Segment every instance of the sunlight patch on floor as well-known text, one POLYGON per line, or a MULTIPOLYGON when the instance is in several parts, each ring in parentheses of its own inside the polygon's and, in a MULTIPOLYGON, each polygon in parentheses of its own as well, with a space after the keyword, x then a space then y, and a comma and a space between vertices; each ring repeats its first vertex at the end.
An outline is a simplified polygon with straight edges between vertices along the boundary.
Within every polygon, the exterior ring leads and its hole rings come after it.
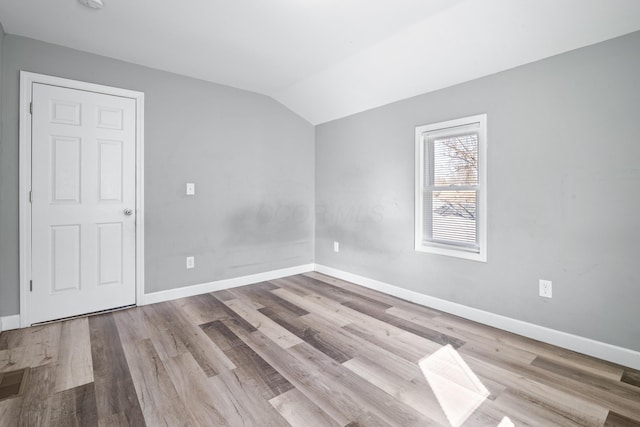
POLYGON ((515 424, 511 421, 509 417, 505 416, 497 427, 515 427, 515 424))
MULTIPOLYGON (((447 418, 452 427, 460 427, 465 421, 485 400, 491 394, 451 345, 446 345, 434 353, 420 360, 419 365, 447 418)), ((505 424, 503 419, 499 427, 509 427, 510 420, 505 424)))

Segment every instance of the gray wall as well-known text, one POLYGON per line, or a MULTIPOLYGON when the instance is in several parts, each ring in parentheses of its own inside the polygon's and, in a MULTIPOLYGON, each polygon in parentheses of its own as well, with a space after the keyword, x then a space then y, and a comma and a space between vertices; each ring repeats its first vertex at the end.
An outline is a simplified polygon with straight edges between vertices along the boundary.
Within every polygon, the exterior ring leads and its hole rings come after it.
POLYGON ((638 185, 640 181, 640 119, 640 32, 447 89, 403 101, 316 127, 315 144, 312 126, 267 97, 23 38, 0 34, 0 317, 18 313, 18 71, 24 70, 144 91, 146 95, 146 292, 155 291, 307 263, 313 260, 314 156, 316 173, 316 262, 462 304, 640 351, 640 315, 636 305, 640 298, 640 269, 636 242, 640 240, 638 185), (488 263, 479 263, 413 251, 414 126, 485 112, 489 115, 489 206, 488 263), (554 298, 548 301, 537 296, 538 278, 554 280, 554 298), (197 182, 197 196, 184 196, 184 182, 197 182), (196 270, 184 270, 185 255, 196 255, 196 270), (332 253, 332 241, 341 241, 341 253, 332 253))
POLYGON ((145 157, 146 293, 310 263, 313 259, 314 135, 313 126, 270 98, 261 95, 180 76, 12 35, 6 35, 4 47, 2 110, 4 122, 2 141, 0 235, 0 316, 18 314, 19 293, 18 244, 18 126, 19 70, 23 70, 130 89, 145 92, 145 157), (196 196, 184 196, 185 182, 196 182, 196 196), (186 255, 195 255, 196 269, 185 270, 186 255))
POLYGON ((638 256, 640 197, 640 83, 640 32, 497 74, 406 100, 316 127, 316 262, 446 300, 631 349, 640 350, 640 260, 638 256), (482 263, 414 251, 414 126, 487 112, 488 116, 488 263, 482 263), (553 300, 537 296, 539 278, 553 280, 553 300), (332 241, 340 241, 340 253, 332 252, 332 241))

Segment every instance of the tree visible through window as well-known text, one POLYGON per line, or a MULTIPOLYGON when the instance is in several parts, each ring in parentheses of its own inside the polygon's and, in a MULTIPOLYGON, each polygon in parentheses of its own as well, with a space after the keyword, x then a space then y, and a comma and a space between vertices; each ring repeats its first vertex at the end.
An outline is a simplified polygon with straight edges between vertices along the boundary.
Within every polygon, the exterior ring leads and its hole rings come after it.
POLYGON ((476 223, 477 193, 472 187, 478 186, 477 166, 478 150, 478 137, 476 133, 456 136, 428 139, 430 156, 425 156, 428 162, 425 169, 432 165, 432 173, 426 185, 425 197, 431 198, 424 204, 431 207, 430 223, 425 224, 426 228, 431 226, 431 240, 477 247, 476 223))
POLYGON ((428 252, 433 252, 481 260, 484 256, 484 224, 485 177, 481 154, 486 145, 484 136, 486 116, 482 115, 439 124, 416 127, 417 182, 416 207, 416 249, 428 252), (453 250, 461 251, 462 255, 450 252, 453 250))

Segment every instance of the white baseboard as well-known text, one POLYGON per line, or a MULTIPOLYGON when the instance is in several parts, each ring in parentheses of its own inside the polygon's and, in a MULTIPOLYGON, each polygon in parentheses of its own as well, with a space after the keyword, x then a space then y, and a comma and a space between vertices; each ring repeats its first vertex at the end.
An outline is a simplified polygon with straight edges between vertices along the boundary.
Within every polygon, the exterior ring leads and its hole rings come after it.
MULTIPOLYGON (((144 300, 137 305, 143 305, 167 301, 261 282, 313 271, 325 274, 422 305, 507 331, 625 366, 640 370, 640 352, 545 327, 503 316, 430 296, 372 279, 318 264, 307 264, 294 267, 234 278, 227 279, 147 294, 144 295, 144 300)), ((20 315, 0 317, 0 331, 20 328, 20 315)))
POLYGON ((227 279, 201 284, 182 287, 169 290, 150 293, 144 295, 144 300, 137 305, 144 305, 167 301, 211 292, 252 284, 308 272, 313 271, 314 264, 307 264, 298 266, 240 277, 227 279))
POLYGON ((537 325, 437 298, 368 278, 322 265, 315 264, 314 271, 325 274, 413 302, 487 325, 581 353, 636 369, 640 369, 640 352, 579 336, 537 325))
POLYGON ((14 315, 10 316, 6 316, 0 317, 0 332, 20 328, 20 315, 14 315))

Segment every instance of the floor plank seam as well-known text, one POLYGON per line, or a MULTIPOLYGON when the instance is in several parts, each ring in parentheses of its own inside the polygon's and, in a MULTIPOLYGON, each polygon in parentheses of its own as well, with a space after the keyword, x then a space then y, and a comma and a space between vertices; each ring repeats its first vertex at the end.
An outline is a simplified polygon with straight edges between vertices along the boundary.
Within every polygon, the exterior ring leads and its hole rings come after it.
POLYGON ((640 426, 640 372, 453 316, 325 275, 313 272, 156 304, 0 333, 0 425, 125 425, 330 426, 499 426, 507 419, 515 425, 604 426, 640 426), (19 387, 14 372, 26 369, 19 387))

